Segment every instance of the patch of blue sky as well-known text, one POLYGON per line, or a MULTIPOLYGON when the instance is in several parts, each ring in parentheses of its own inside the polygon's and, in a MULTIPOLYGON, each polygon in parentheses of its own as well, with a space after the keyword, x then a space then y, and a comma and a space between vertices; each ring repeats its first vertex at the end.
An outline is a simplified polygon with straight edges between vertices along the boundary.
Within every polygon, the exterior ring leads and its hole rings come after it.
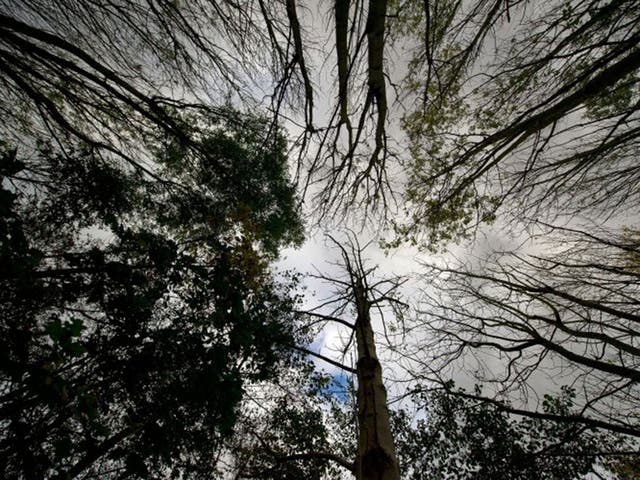
POLYGON ((335 373, 331 376, 331 380, 323 390, 323 393, 328 394, 341 403, 347 403, 351 397, 350 392, 351 388, 350 375, 343 373, 335 373))

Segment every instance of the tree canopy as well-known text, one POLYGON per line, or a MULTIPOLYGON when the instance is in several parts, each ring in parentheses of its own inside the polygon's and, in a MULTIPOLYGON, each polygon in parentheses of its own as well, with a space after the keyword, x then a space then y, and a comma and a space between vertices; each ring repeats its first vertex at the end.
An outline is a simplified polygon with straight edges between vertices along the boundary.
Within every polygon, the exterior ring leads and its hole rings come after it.
POLYGON ((0 310, 0 461, 8 478, 281 478, 354 476, 359 480, 440 477, 447 478, 575 478, 586 474, 633 475, 640 431, 638 420, 638 146, 640 6, 634 0, 334 0, 329 2, 242 0, 107 0, 0 0, 0 310), (304 214, 311 226, 334 230, 330 240, 340 256, 340 274, 311 274, 333 286, 332 295, 306 311, 298 302, 297 274, 284 278, 272 267, 283 247, 302 244, 304 214), (407 277, 378 278, 354 232, 339 237, 335 230, 355 225, 376 238, 387 252, 411 247, 420 256, 407 303, 399 298, 407 277), (314 371, 311 358, 351 375, 341 398, 327 392, 332 378, 314 371), (345 335, 337 357, 318 352, 313 344, 331 323, 345 335), (451 376, 482 384, 465 390, 452 388, 451 376), (491 224, 499 234, 488 242, 477 241, 491 224), (435 256, 454 246, 460 258, 435 256))
MULTIPOLYGON (((492 479, 562 479, 577 478, 592 471, 597 461, 597 454, 605 448, 612 450, 619 446, 616 438, 592 432, 581 426, 563 424, 548 420, 525 418, 515 420, 502 410, 493 405, 446 393, 432 393, 420 392, 418 403, 428 405, 428 417, 413 422, 410 414, 404 410, 397 411, 395 421, 396 435, 401 460, 404 467, 403 478, 414 480, 437 478, 492 479)), ((551 415, 569 415, 573 406, 574 392, 564 388, 559 396, 546 395, 544 405, 545 412, 551 415)))
POLYGON ((637 298, 637 233, 631 232, 617 238, 609 232, 590 233, 573 229, 547 229, 545 235, 550 244, 565 245, 553 254, 526 255, 515 253, 498 253, 478 266, 432 267, 430 282, 435 288, 421 308, 432 337, 429 351, 413 350, 422 365, 428 364, 428 357, 441 359, 431 364, 431 374, 441 376, 447 363, 454 368, 470 351, 477 379, 499 384, 502 392, 514 388, 526 393, 541 377, 565 382, 581 392, 580 411, 569 420, 636 436, 640 435, 636 410, 638 399, 637 298))
POLYGON ((193 158, 171 145, 158 146, 158 173, 164 181, 149 180, 135 170, 106 163, 90 146, 80 144, 64 153, 44 142, 30 158, 4 143, 2 155, 2 349, 1 444, 3 471, 8 478, 164 478, 169 474, 208 479, 215 470, 223 438, 231 434, 244 383, 271 377, 276 363, 291 356, 281 345, 293 342, 293 299, 286 284, 279 285, 268 270, 268 263, 281 245, 300 242, 302 233, 294 192, 287 178, 283 139, 264 137, 269 128, 263 119, 236 114, 235 125, 212 125, 202 144, 206 155, 193 158), (181 185, 167 189, 167 181, 181 185))
POLYGON ((585 215, 594 220, 629 211, 637 206, 636 167, 638 104, 637 72, 640 67, 639 39, 639 11, 634 1, 553 1, 538 5, 530 1, 461 2, 457 1, 406 2, 405 25, 409 25, 413 54, 406 83, 409 94, 416 100, 402 122, 412 145, 407 190, 407 217, 396 225, 400 235, 430 246, 471 232, 479 222, 490 222, 500 215, 503 220, 529 221, 539 219, 552 222, 559 217, 585 215))

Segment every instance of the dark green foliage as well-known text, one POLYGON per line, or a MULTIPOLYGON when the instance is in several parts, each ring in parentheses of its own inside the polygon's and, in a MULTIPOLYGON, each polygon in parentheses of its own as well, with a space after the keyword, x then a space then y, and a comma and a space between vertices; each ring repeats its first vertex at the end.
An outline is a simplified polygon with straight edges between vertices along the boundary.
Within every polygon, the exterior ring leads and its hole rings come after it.
MULTIPOLYGON (((327 431, 323 421, 323 415, 321 410, 317 408, 302 407, 289 404, 285 399, 281 399, 272 413, 270 421, 275 437, 269 440, 280 449, 280 458, 286 458, 287 454, 293 454, 299 452, 328 452, 327 431)), ((270 478, 281 480, 296 480, 302 478, 317 480, 321 479, 326 470, 326 462, 318 459, 312 459, 281 461, 266 453, 265 460, 268 466, 271 461, 270 468, 266 469, 270 478)))
POLYGON ((274 130, 266 118, 250 115, 233 115, 231 109, 223 113, 225 118, 233 117, 234 121, 211 121, 196 149, 187 150, 175 141, 169 141, 161 153, 161 159, 167 171, 184 183, 198 185, 200 190, 196 192, 174 191, 170 198, 171 209, 159 212, 163 221, 170 225, 182 225, 188 220, 189 228, 210 229, 212 225, 242 225, 244 236, 261 243, 265 253, 275 254, 279 245, 283 243, 299 244, 303 236, 303 227, 298 214, 298 208, 294 186, 288 181, 286 150, 286 139, 274 130))
MULTIPOLYGON (((510 416, 493 405, 445 393, 433 393, 428 395, 421 394, 419 402, 427 402, 426 417, 413 423, 408 413, 402 410, 395 413, 394 424, 396 440, 404 478, 413 480, 430 479, 469 479, 478 480, 507 479, 522 480, 535 479, 562 480, 578 478, 591 471, 596 463, 598 453, 615 445, 614 437, 594 433, 579 425, 510 416)), ((566 387, 559 396, 546 395, 543 407, 547 414, 570 415, 575 393, 566 387)))
POLYGON ((293 189, 286 176, 285 140, 269 133, 262 119, 238 117, 238 123, 227 130, 218 124, 202 142, 197 169, 190 151, 173 152, 172 163, 157 171, 163 181, 151 181, 84 146, 61 149, 41 144, 35 154, 24 157, 3 143, 0 156, 0 470, 5 478, 74 478, 81 474, 96 478, 210 478, 215 472, 221 441, 232 432, 244 382, 266 379, 274 374, 274 364, 288 356, 280 344, 291 343, 291 300, 287 289, 271 279, 267 264, 281 245, 301 240, 302 227, 295 208, 293 189))
POLYGON ((229 445, 230 454, 235 460, 233 468, 227 472, 231 478, 260 478, 272 480, 284 480, 337 478, 338 468, 323 454, 337 454, 336 445, 328 441, 331 437, 330 427, 333 421, 333 412, 328 412, 326 407, 332 402, 323 392, 330 378, 314 371, 313 364, 299 356, 292 368, 282 368, 276 382, 270 385, 263 385, 258 394, 259 400, 251 399, 246 406, 244 414, 229 445))

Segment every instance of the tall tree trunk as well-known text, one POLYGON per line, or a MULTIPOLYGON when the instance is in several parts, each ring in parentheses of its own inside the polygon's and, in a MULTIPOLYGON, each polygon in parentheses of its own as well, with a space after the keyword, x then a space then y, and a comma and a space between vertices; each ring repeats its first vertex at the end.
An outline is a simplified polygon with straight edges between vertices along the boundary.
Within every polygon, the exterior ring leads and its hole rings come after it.
POLYGON ((358 386, 357 394, 359 431, 358 450, 355 466, 356 480, 400 480, 399 468, 393 438, 391 433, 386 391, 382 379, 382 372, 381 365, 377 357, 373 330, 371 326, 370 311, 371 304, 367 296, 367 290, 363 284, 362 279, 358 278, 354 287, 356 300, 357 316, 355 327, 358 352, 357 370, 358 386))

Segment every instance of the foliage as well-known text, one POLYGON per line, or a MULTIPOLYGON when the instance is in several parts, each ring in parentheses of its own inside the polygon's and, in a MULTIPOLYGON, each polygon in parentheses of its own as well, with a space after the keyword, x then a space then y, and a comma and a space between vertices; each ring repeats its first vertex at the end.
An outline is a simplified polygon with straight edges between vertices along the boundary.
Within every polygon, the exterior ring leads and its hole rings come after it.
MULTIPOLYGON (((638 435, 637 227, 619 228, 623 215, 633 219, 640 199, 637 156, 639 133, 640 10, 634 0, 469 0, 337 0, 331 4, 336 56, 320 63, 336 70, 335 93, 316 116, 313 88, 325 82, 324 71, 312 72, 308 56, 317 45, 304 28, 315 2, 203 0, 181 1, 0 0, 0 109, 3 113, 0 177, 0 361, 0 461, 7 477, 202 478, 217 474, 223 455, 237 458, 234 474, 284 478, 336 476, 363 460, 350 440, 338 439, 336 423, 351 432, 356 415, 320 394, 323 380, 314 377, 310 391, 300 393, 308 368, 283 346, 296 344, 291 286, 275 283, 268 266, 283 245, 300 244, 303 231, 285 152, 290 147, 299 154, 298 175, 313 196, 314 219, 392 213, 395 236, 387 246, 410 244, 434 250, 475 233, 480 224, 498 221, 532 229, 546 221, 586 216, 595 223, 611 221, 619 230, 601 235, 586 230, 560 240, 556 255, 501 255, 482 262, 482 270, 433 267, 430 285, 440 287, 414 324, 398 322, 402 346, 401 358, 421 368, 413 373, 442 380, 446 367, 457 367, 480 349, 506 361, 500 371, 480 353, 476 377, 501 384, 503 394, 528 385, 551 358, 580 385, 579 394, 549 398, 539 413, 566 423, 508 417, 496 402, 480 404, 449 396, 430 396, 432 414, 415 426, 399 412, 398 429, 407 475, 528 478, 576 476, 592 466, 595 437, 583 425, 638 435), (270 118, 238 113, 233 104, 251 112, 264 91, 271 102, 270 118), (278 128, 284 118, 301 135, 290 146, 278 128), (295 396, 276 379, 299 368, 295 396), (245 395, 256 384, 270 396, 261 402, 245 395), (391 135, 400 116, 405 138, 391 135), (303 104, 304 120, 288 117, 303 104)), ((373 269, 349 268, 347 251, 338 243, 347 261, 347 277, 332 280, 339 291, 324 305, 332 314, 310 312, 309 323, 335 322, 353 330, 348 315, 373 269)), ((400 311, 405 305, 386 295, 403 283, 399 279, 371 284, 383 288, 365 309, 390 300, 400 311)), ((611 467, 633 475, 634 459, 611 467)))
MULTIPOLYGON (((414 480, 437 478, 446 479, 554 479, 561 480, 581 477, 592 470, 597 463, 597 453, 616 444, 613 437, 596 433, 577 425, 565 425, 545 420, 513 417, 493 405, 462 397, 452 393, 439 391, 430 393, 419 393, 416 403, 426 408, 414 422, 406 410, 395 412, 394 423, 399 454, 403 468, 403 478, 414 480)), ((575 393, 571 389, 563 388, 559 396, 545 396, 544 411, 551 414, 568 414, 572 410, 575 393)))
POLYGON ((264 137, 266 124, 261 118, 236 116, 237 124, 228 129, 219 123, 202 140, 209 153, 197 158, 159 146, 158 183, 102 155, 99 150, 79 144, 61 149, 43 142, 29 155, 3 144, 1 162, 0 283, 2 375, 0 400, 2 469, 6 478, 138 478, 209 478, 216 468, 222 440, 232 432, 244 383, 273 377, 275 364, 289 357, 282 344, 291 342, 293 298, 288 286, 275 283, 267 266, 281 245, 300 241, 302 230, 291 185, 287 181, 283 139, 264 137), (240 158, 246 170, 237 169, 240 158))
POLYGON ((404 86, 410 105, 402 120, 409 142, 410 161, 403 216, 396 217, 393 246, 409 244, 436 252, 462 239, 475 239, 483 224, 498 223, 485 242, 479 240, 464 260, 429 261, 424 274, 424 301, 409 329, 421 340, 403 346, 403 358, 413 362, 412 374, 444 384, 449 376, 462 373, 492 388, 487 401, 527 397, 543 382, 570 382, 577 391, 575 414, 545 414, 526 402, 517 412, 636 436, 640 435, 637 412, 639 369, 637 314, 640 295, 634 261, 637 254, 638 144, 640 52, 638 48, 640 10, 636 2, 621 0, 561 0, 539 3, 526 1, 402 1, 395 30, 412 53, 404 86), (492 233, 497 233, 500 241, 493 245, 492 233))
POLYGON ((201 130, 196 149, 183 146, 175 139, 165 141, 158 155, 160 161, 169 174, 172 181, 191 188, 185 191, 179 188, 170 190, 166 203, 159 215, 162 220, 194 237, 200 228, 204 236, 219 228, 233 231, 235 226, 247 241, 259 243, 263 254, 275 257, 281 244, 298 245, 302 242, 304 228, 298 213, 299 202, 296 197, 295 186, 289 181, 286 137, 274 128, 266 117, 250 114, 240 114, 229 107, 217 117, 207 118, 209 125, 201 130))
POLYGON ((99 2, 84 0, 1 0, 0 5, 0 84, 2 88, 0 107, 6 120, 0 130, 0 136, 19 145, 30 145, 33 136, 64 142, 70 139, 113 154, 148 175, 154 173, 148 167, 149 151, 166 134, 190 145, 200 126, 183 117, 203 113, 222 114, 225 103, 232 101, 248 111, 257 108, 252 93, 263 84, 265 76, 284 81, 284 93, 300 84, 292 75, 285 52, 289 39, 274 36, 274 31, 287 31, 288 17, 283 2, 245 2, 196 0, 187 2, 164 0, 132 3, 126 0, 99 2))
POLYGON ((450 241, 473 235, 478 224, 493 222, 498 214, 503 223, 513 221, 526 224, 537 219, 549 222, 566 215, 586 215, 593 220, 633 211, 638 203, 636 156, 638 141, 638 71, 640 64, 637 2, 622 0, 583 1, 559 0, 537 5, 527 1, 463 2, 440 0, 427 2, 406 0, 396 29, 409 46, 412 57, 404 87, 412 103, 402 122, 409 139, 411 158, 403 217, 396 220, 396 244, 408 241, 436 250, 450 241))
POLYGON ((335 399, 327 390, 331 380, 327 376, 315 371, 312 363, 300 357, 291 368, 282 368, 276 382, 258 384, 247 393, 234 436, 228 444, 229 454, 235 461, 227 474, 237 479, 258 477, 272 480, 307 478, 315 479, 338 478, 339 472, 338 466, 327 461, 329 455, 339 454, 338 448, 340 444, 335 441, 336 432, 331 429, 336 424, 335 415, 341 410, 335 399))

